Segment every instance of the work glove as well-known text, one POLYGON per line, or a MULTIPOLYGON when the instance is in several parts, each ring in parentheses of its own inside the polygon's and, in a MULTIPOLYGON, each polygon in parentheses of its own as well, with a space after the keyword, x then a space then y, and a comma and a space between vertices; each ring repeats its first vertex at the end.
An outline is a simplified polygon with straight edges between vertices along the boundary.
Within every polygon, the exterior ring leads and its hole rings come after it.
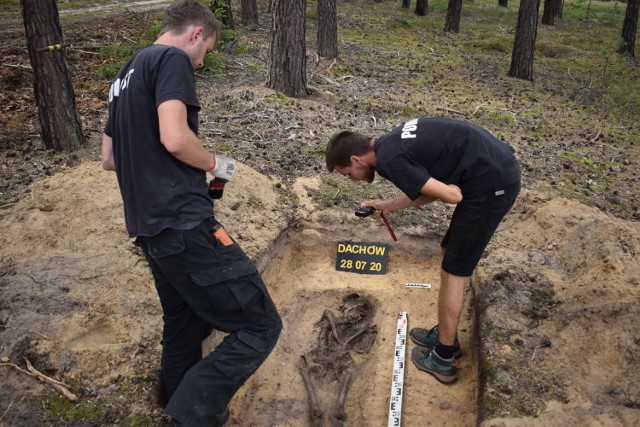
POLYGON ((229 181, 237 169, 236 161, 232 158, 227 156, 219 155, 215 155, 215 164, 213 168, 210 172, 215 178, 225 181, 229 181))

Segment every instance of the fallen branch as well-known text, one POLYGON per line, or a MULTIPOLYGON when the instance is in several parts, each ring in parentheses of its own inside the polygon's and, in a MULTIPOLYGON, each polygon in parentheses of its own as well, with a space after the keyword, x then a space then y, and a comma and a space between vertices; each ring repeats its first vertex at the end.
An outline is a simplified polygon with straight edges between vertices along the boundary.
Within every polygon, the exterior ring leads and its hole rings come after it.
POLYGON ((77 396, 68 390, 70 386, 64 383, 53 378, 47 376, 43 374, 34 368, 29 360, 25 358, 25 361, 27 365, 27 370, 26 370, 15 364, 10 362, 6 362, 0 363, 0 366, 6 366, 11 367, 15 369, 20 372, 35 378, 51 386, 63 395, 67 399, 70 401, 75 402, 78 400, 77 396))
POLYGON ((32 70, 32 67, 19 64, 14 64, 2 63, 2 65, 8 67, 25 69, 32 70))
MULTIPOLYGON (((74 48, 71 47, 70 49, 72 49, 80 53, 82 53, 92 55, 100 55, 100 53, 98 52, 94 52, 88 51, 84 49, 74 48)), ((90 46, 89 48, 91 48, 90 46)))
POLYGON ((50 339, 49 337, 41 333, 34 330, 22 328, 19 328, 7 325, 0 325, 0 327, 7 329, 18 330, 25 331, 36 334, 44 338, 45 339, 50 339))
POLYGON ((340 87, 338 86, 342 86, 340 84, 324 76, 320 75, 318 75, 318 76, 326 81, 331 84, 340 87))
POLYGON ((322 93, 331 97, 335 97, 336 95, 328 90, 322 89, 319 87, 308 84, 307 83, 307 87, 312 90, 315 91, 322 93))
POLYGON ((593 143, 594 142, 599 138, 601 134, 601 130, 598 130, 595 136, 589 140, 589 143, 593 143))
POLYGON ((13 399, 9 404, 4 412, 0 416, 0 424, 4 418, 11 408, 15 399, 13 399))
POLYGON ((440 110, 452 113, 461 115, 466 117, 466 114, 460 111, 446 108, 442 107, 436 107, 437 110, 440 110))
POLYGON ((0 206, 0 209, 6 209, 11 207, 17 205, 17 203, 10 203, 0 206))
POLYGON ((480 109, 485 107, 487 105, 485 104, 482 104, 478 105, 470 115, 470 116, 474 116, 476 112, 480 109))

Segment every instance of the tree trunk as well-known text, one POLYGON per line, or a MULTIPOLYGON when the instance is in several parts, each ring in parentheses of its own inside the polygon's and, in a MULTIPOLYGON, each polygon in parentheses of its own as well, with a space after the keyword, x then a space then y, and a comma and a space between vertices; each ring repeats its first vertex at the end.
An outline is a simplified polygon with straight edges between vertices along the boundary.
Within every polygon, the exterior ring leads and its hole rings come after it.
POLYGON ((532 81, 533 79, 533 64, 537 31, 537 22, 538 16, 539 0, 521 0, 519 11, 513 52, 510 70, 508 74, 509 76, 532 81))
POLYGON ((61 151, 65 150, 70 152, 86 144, 82 131, 80 116, 77 110, 75 97, 68 65, 64 52, 64 45, 57 7, 56 0, 22 0, 23 19, 31 65, 33 70, 33 83, 36 102, 38 106, 42 140, 46 148, 61 151), (53 45, 59 45, 58 49, 53 45), (51 50, 46 47, 51 46, 51 50))
POLYGON ((231 4, 231 0, 211 0, 210 8, 216 17, 228 28, 233 29, 234 25, 233 14, 231 4))
POLYGON ((335 58, 338 56, 337 37, 337 23, 336 0, 318 0, 318 26, 317 33, 318 53, 321 57, 328 58, 335 58))
POLYGON ((306 0, 272 0, 272 27, 270 47, 269 71, 267 87, 281 92, 290 97, 303 97, 308 95, 306 76, 305 16, 306 8, 306 0))
POLYGON ((419 16, 426 16, 428 13, 428 0, 417 0, 416 3, 415 14, 419 16))
POLYGON ((554 3, 554 5, 555 9, 553 10, 554 16, 559 18, 562 19, 563 15, 563 10, 564 0, 556 0, 554 3))
POLYGON ((541 23, 545 25, 554 25, 555 12, 557 8, 555 4, 559 0, 544 0, 543 10, 543 14, 542 18, 541 23))
POLYGON ((409 8, 410 6, 410 0, 403 0, 402 3, 402 7, 405 8, 409 8))
POLYGON ((256 0, 242 0, 242 24, 246 26, 254 27, 258 27, 258 11, 257 4, 256 0))
POLYGON ((622 43, 618 49, 618 53, 629 55, 631 57, 635 57, 635 41, 637 30, 637 24, 640 4, 640 0, 628 0, 622 31, 622 43))
POLYGON ((458 33, 459 29, 460 19, 462 7, 462 0, 449 0, 447 13, 445 25, 444 30, 446 32, 451 32, 458 33))
POLYGON ((498 4, 500 7, 504 7, 507 8, 508 6, 508 0, 498 0, 498 4))

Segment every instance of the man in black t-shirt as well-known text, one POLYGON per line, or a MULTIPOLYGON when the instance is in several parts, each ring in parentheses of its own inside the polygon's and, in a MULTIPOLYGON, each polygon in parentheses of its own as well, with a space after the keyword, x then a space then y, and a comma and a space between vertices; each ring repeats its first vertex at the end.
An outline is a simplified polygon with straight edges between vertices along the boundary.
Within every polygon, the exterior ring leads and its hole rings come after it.
POLYGON ((109 93, 109 115, 102 138, 101 161, 104 169, 115 171, 123 200, 126 227, 130 236, 135 238, 149 264, 163 310, 163 322, 160 402, 170 416, 172 426, 222 426, 229 417, 228 404, 236 392, 264 361, 275 345, 282 327, 278 312, 254 264, 213 216, 213 204, 206 180, 206 172, 226 182, 236 172, 236 163, 231 157, 209 154, 198 138, 198 113, 200 109, 195 86, 194 69, 202 67, 205 54, 214 49, 219 33, 219 26, 212 12, 203 4, 195 0, 180 0, 167 8, 159 36, 154 44, 135 53, 118 72, 109 93), (229 334, 210 355, 202 358, 202 341, 209 336, 213 328, 229 334))
POLYGON ((417 345, 412 352, 412 360, 418 368, 432 375, 440 382, 449 385, 458 379, 455 359, 462 354, 457 336, 457 328, 464 301, 464 292, 483 252, 505 214, 510 210, 520 190, 520 170, 512 149, 485 130, 469 123, 443 118, 429 118, 425 117, 407 122, 375 140, 362 134, 346 131, 334 135, 327 144, 326 155, 327 170, 334 171, 355 181, 373 181, 376 173, 394 183, 404 194, 385 200, 370 200, 363 202, 361 206, 375 208, 377 214, 386 214, 404 208, 420 206, 437 200, 456 205, 449 227, 441 243, 443 256, 438 304, 438 324, 431 329, 413 328, 409 335, 417 345))

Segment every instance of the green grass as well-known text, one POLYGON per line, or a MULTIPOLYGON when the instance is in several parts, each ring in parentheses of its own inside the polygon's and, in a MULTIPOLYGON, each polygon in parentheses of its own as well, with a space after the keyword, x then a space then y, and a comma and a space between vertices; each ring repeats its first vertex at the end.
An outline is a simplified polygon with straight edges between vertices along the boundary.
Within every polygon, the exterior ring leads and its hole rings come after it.
POLYGON ((47 407, 50 413, 57 418, 65 422, 70 424, 82 421, 86 422, 89 421, 99 422, 104 419, 104 410, 98 405, 93 405, 85 402, 77 403, 71 402, 59 394, 51 394, 47 402, 47 407))
MULTIPOLYGON (((459 35, 442 33, 448 2, 443 0, 429 2, 429 14, 423 18, 413 14, 413 8, 403 10, 399 2, 386 2, 370 5, 374 12, 356 16, 348 14, 349 25, 338 25, 339 41, 365 46, 388 53, 397 50, 397 69, 410 70, 414 67, 419 76, 408 79, 407 84, 419 87, 435 84, 456 89, 465 86, 469 79, 469 61, 482 62, 495 68, 505 75, 510 63, 519 2, 510 1, 508 8, 499 7, 495 0, 479 0, 464 3, 459 35), (380 33, 384 29, 384 43, 380 43, 380 33), (439 55, 443 60, 437 62, 432 60, 439 55)), ((534 64, 534 73, 548 76, 553 79, 571 77, 566 89, 573 89, 573 93, 565 93, 562 102, 577 102, 596 107, 609 116, 632 119, 640 116, 640 77, 629 60, 614 53, 620 42, 620 32, 626 6, 620 3, 583 0, 566 0, 563 11, 563 19, 556 19, 556 25, 551 27, 539 25, 534 64)), ((135 43, 107 46, 101 53, 109 61, 98 70, 99 77, 112 78, 119 66, 137 49, 153 41, 159 25, 159 21, 154 24, 142 23, 144 30, 141 39, 135 43)), ((235 30, 223 30, 220 49, 232 44, 234 50, 231 55, 222 56, 215 52, 207 56, 204 69, 199 71, 199 75, 217 75, 222 73, 232 56, 247 54, 249 50, 247 44, 238 42, 235 30)), ((401 117, 411 117, 424 113, 424 109, 412 104, 395 108, 401 117)), ((316 21, 317 2, 309 2, 306 15, 309 24, 316 21)), ((512 118, 499 113, 489 121, 497 126, 508 125, 512 118)), ((493 89, 486 86, 478 98, 498 98, 493 89)), ((261 69, 260 64, 252 63, 251 70, 258 73, 261 69)), ((333 72, 338 74, 342 71, 338 65, 333 72)), ((131 11, 132 19, 140 19, 131 11)))
POLYGON ((352 204, 355 209, 360 201, 367 199, 376 199, 380 197, 380 192, 375 185, 371 185, 360 182, 351 182, 346 178, 337 174, 327 175, 320 188, 313 196, 313 200, 319 205, 324 207, 328 207, 336 205, 352 204))
POLYGON ((562 19, 556 18, 554 26, 538 25, 534 63, 534 82, 528 82, 508 77, 519 5, 518 1, 509 1, 509 8, 500 8, 494 0, 464 1, 459 34, 443 33, 447 0, 429 1, 429 15, 417 17, 411 8, 403 9, 400 2, 370 3, 368 13, 355 13, 357 7, 339 6, 339 42, 349 47, 350 61, 339 62, 331 69, 335 78, 348 74, 375 80, 380 89, 393 82, 385 96, 360 94, 357 100, 363 110, 370 106, 374 112, 394 115, 398 122, 421 115, 444 115, 467 120, 487 128, 497 136, 528 152, 524 167, 530 170, 549 169, 548 162, 558 166, 554 177, 541 177, 540 190, 554 192, 628 216, 634 215, 634 207, 616 203, 615 191, 625 181, 624 192, 640 193, 640 184, 629 178, 639 154, 640 75, 636 61, 617 54, 626 5, 618 2, 566 0, 562 19), (373 61, 387 66, 387 73, 367 75, 373 61))
MULTIPOLYGON (((377 4, 381 16, 375 24, 363 22, 370 17, 349 17, 350 25, 339 26, 339 36, 341 40, 389 52, 398 48, 399 60, 411 61, 410 56, 415 53, 415 60, 425 59, 425 54, 436 53, 443 55, 446 59, 440 64, 430 62, 429 73, 444 73, 439 69, 441 64, 454 71, 449 73, 448 78, 467 78, 467 73, 452 67, 480 56, 487 62, 502 69, 505 74, 510 62, 519 3, 511 0, 507 9, 499 7, 495 1, 481 0, 464 3, 459 34, 445 34, 441 32, 446 14, 447 2, 441 0, 429 2, 429 14, 425 17, 417 17, 412 13, 413 9, 401 9, 399 2, 377 4), (367 25, 375 27, 382 25, 386 30, 383 44, 378 35, 362 30, 367 25), (415 51, 406 46, 416 46, 415 51)), ((638 107, 640 77, 628 59, 618 56, 615 52, 620 42, 620 33, 626 5, 615 2, 576 0, 566 0, 564 10, 564 19, 556 19, 556 26, 539 25, 534 64, 534 72, 556 75, 569 73, 578 83, 591 84, 584 102, 588 104, 596 102, 599 108, 614 115, 631 118, 640 115, 638 107)), ((454 81, 453 86, 461 87, 454 81)), ((487 96, 496 97, 488 92, 487 96)), ((448 84, 440 80, 439 84, 448 84)))
MULTIPOLYGON (((121 42, 106 46, 100 49, 100 56, 105 59, 105 64, 98 68, 97 73, 100 78, 107 79, 113 79, 126 60, 138 50, 152 44, 156 39, 161 27, 162 18, 162 14, 156 14, 154 19, 147 21, 141 18, 141 15, 127 10, 125 13, 141 30, 138 39, 131 39, 125 42, 121 42)), ((203 67, 197 71, 198 76, 213 75, 219 75, 225 70, 225 61, 218 50, 205 55, 203 67)), ((222 49, 226 46, 234 43, 236 39, 236 31, 229 29, 222 29, 218 48, 222 49)))

